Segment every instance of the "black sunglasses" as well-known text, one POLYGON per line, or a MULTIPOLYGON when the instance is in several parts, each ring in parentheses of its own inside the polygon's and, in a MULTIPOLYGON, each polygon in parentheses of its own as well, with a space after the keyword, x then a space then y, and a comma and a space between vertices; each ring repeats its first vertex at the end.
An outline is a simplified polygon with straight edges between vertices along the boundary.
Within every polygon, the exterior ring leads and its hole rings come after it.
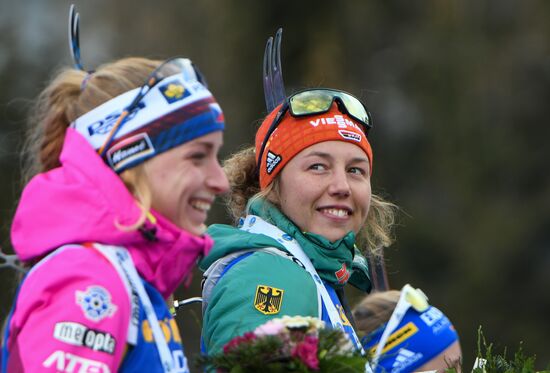
POLYGON ((166 78, 178 74, 183 74, 184 81, 197 81, 207 88, 207 83, 205 78, 196 66, 187 58, 176 57, 166 60, 155 69, 149 76, 133 100, 122 112, 113 126, 105 142, 97 151, 102 158, 116 135, 128 118, 130 114, 134 112, 139 107, 141 102, 148 92, 161 81, 166 78))
POLYGON ((257 163, 258 172, 267 141, 279 124, 286 111, 289 111, 292 116, 297 117, 307 116, 320 114, 328 112, 335 101, 340 111, 354 119, 362 125, 365 135, 367 135, 369 130, 372 126, 372 119, 365 105, 356 97, 346 92, 334 89, 320 88, 300 91, 286 98, 284 102, 269 128, 262 142, 257 163))

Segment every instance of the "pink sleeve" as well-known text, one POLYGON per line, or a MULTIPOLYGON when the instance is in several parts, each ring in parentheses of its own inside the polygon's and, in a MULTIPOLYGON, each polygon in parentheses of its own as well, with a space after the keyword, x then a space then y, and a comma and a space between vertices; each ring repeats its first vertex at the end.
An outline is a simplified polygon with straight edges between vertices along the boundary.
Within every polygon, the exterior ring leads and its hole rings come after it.
POLYGON ((81 247, 62 248, 57 254, 38 264, 27 277, 20 288, 14 313, 10 322, 10 334, 7 345, 9 350, 8 371, 51 372, 116 372, 125 350, 131 310, 129 297, 124 284, 114 268, 102 255, 94 250, 81 247))

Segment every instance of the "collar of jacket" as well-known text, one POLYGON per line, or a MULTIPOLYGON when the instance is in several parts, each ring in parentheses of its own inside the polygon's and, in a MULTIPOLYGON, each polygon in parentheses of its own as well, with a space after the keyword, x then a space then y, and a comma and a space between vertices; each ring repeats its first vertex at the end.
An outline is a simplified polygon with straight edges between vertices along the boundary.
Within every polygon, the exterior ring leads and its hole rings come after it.
POLYGON ((271 203, 263 199, 256 199, 249 202, 248 213, 259 216, 295 238, 311 261, 313 265, 322 279, 337 288, 344 286, 348 282, 362 291, 369 291, 371 287, 366 261, 362 256, 355 244, 355 233, 351 231, 339 240, 332 242, 320 235, 302 231, 276 207, 271 203))

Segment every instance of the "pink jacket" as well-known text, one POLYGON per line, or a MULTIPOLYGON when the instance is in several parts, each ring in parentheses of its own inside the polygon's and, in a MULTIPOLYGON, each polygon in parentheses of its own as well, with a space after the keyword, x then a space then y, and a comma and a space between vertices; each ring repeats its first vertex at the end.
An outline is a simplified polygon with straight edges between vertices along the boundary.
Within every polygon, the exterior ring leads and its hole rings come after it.
MULTIPOLYGON (((11 238, 17 254, 22 261, 36 261, 64 245, 94 242, 127 247, 140 276, 156 288, 166 299, 190 272, 199 257, 207 254, 212 245, 211 238, 191 236, 152 210, 157 220, 155 224, 147 222, 145 228, 155 232, 156 241, 150 241, 139 231, 124 231, 116 228, 115 223, 132 226, 142 214, 133 197, 116 174, 108 168, 84 139, 72 129, 68 129, 60 159, 62 166, 34 177, 24 189, 12 226, 11 238)), ((10 333, 7 346, 10 355, 8 371, 56 371, 62 364, 64 371, 69 371, 72 357, 78 369, 88 365, 90 371, 117 371, 125 349, 131 310, 129 295, 119 275, 110 263, 94 249, 68 247, 41 262, 28 274, 19 291, 12 317, 9 323, 10 333), (78 346, 72 333, 94 334, 90 339, 92 346, 78 346), (97 288, 102 295, 96 315, 88 308, 97 288), (58 351, 63 351, 65 361, 61 362, 58 351)))

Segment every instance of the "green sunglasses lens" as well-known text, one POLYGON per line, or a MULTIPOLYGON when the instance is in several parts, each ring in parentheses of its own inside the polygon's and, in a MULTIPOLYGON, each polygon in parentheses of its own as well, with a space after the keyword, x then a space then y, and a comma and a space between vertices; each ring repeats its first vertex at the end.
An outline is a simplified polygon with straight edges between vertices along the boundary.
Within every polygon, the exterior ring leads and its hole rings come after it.
POLYGON ((370 125, 370 120, 366 110, 363 105, 359 100, 352 96, 348 94, 340 92, 335 92, 333 96, 340 98, 351 116, 352 116, 366 124, 368 128, 370 125))
POLYGON ((298 93, 290 98, 289 102, 292 114, 297 116, 304 115, 308 115, 326 112, 329 110, 333 100, 334 95, 325 91, 319 90, 311 90, 298 93))
POLYGON ((347 93, 339 91, 327 89, 314 89, 297 93, 289 98, 289 104, 292 115, 296 116, 320 114, 328 111, 335 99, 338 99, 345 107, 349 115, 365 124, 367 129, 371 127, 370 118, 363 104, 355 97, 347 93))

